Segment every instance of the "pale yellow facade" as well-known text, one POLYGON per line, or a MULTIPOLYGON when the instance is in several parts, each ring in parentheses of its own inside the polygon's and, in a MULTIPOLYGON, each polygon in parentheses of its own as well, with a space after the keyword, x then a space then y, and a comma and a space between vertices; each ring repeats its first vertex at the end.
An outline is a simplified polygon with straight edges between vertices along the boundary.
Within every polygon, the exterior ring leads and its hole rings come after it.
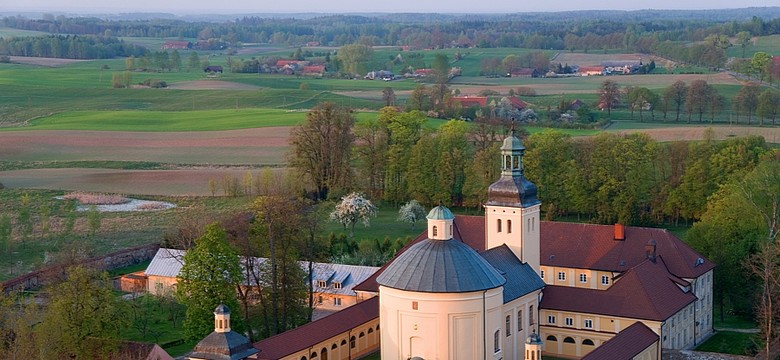
POLYGON ((385 360, 405 360, 409 358, 467 360, 481 358, 498 360, 505 358, 503 346, 503 291, 501 287, 482 291, 462 293, 426 293, 406 291, 380 286, 380 325, 383 330, 381 340, 381 358, 385 360))
POLYGON ((605 290, 609 288, 612 284, 615 276, 620 274, 606 271, 561 267, 546 266, 542 265, 540 275, 545 284, 550 285, 564 286, 582 288, 605 290))
POLYGON ((173 277, 163 276, 157 276, 149 275, 147 278, 147 291, 151 294, 157 296, 170 296, 174 294, 176 289, 177 278, 173 277))
POLYGON ((525 208, 489 205, 485 205, 485 226, 487 245, 487 250, 506 244, 520 261, 527 263, 539 274, 540 268, 540 205, 536 205, 525 208))
POLYGON ((338 334, 305 350, 302 350, 282 358, 279 360, 341 360, 358 359, 362 357, 375 352, 379 349, 380 333, 380 328, 379 319, 372 319, 372 320, 354 328, 349 331, 338 334))

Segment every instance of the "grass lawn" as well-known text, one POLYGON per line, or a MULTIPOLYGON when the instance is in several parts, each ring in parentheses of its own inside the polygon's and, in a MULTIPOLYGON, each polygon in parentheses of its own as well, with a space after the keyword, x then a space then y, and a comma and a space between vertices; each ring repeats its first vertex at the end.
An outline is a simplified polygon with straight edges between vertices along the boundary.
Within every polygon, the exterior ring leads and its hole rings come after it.
POLYGON ((172 299, 167 300, 149 295, 143 295, 127 301, 131 315, 131 326, 124 331, 122 335, 125 340, 148 342, 159 344, 173 356, 179 356, 185 354, 193 348, 196 342, 185 342, 183 323, 185 315, 185 307, 172 299))
MULTIPOLYGON (((360 223, 356 224, 354 228, 354 238, 359 241, 374 239, 384 240, 387 236, 392 241, 399 237, 404 238, 408 236, 414 238, 422 232, 426 230, 426 223, 423 221, 417 223, 413 228, 410 224, 396 221, 398 214, 398 209, 389 204, 379 204, 378 216, 371 219, 369 228, 360 223)), ((338 235, 342 234, 349 235, 349 229, 345 230, 341 224, 333 221, 327 221, 323 229, 323 235, 334 233, 338 235)), ((332 208, 335 204, 329 207, 332 208)))
POLYGON ((722 322, 718 311, 717 313, 714 317, 713 324, 715 328, 743 329, 752 329, 756 328, 757 324, 751 319, 746 319, 738 316, 725 314, 722 322))
POLYGON ((737 355, 750 355, 749 349, 755 348, 754 342, 755 338, 755 334, 751 334, 727 331, 722 331, 717 333, 696 348, 697 351, 701 351, 723 353, 737 355))

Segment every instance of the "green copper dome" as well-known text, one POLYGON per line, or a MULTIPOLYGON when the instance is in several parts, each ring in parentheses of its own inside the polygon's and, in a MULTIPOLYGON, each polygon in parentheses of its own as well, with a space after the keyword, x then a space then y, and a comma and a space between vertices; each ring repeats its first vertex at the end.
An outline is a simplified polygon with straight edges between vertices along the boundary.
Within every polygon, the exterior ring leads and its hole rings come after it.
POLYGON ((452 212, 446 207, 439 205, 431 210, 427 216, 427 219, 432 220, 452 220, 455 218, 452 212))

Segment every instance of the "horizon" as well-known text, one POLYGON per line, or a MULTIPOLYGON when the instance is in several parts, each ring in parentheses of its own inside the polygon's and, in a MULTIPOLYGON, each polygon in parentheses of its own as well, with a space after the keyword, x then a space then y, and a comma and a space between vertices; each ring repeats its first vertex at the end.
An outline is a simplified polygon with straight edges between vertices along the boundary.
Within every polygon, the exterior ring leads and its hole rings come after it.
POLYGON ((707 2, 678 1, 670 0, 641 0, 629 3, 616 0, 606 0, 595 6, 586 7, 574 0, 564 0, 551 4, 539 5, 535 8, 530 8, 520 3, 504 0, 493 3, 487 8, 474 3, 467 3, 463 6, 438 0, 433 0, 422 5, 409 0, 401 0, 390 4, 370 5, 358 0, 343 0, 323 10, 322 4, 309 0, 301 0, 292 5, 280 3, 272 4, 253 4, 249 7, 246 2, 238 0, 223 0, 220 4, 199 0, 192 1, 174 0, 162 4, 152 0, 139 0, 131 4, 125 2, 98 0, 82 0, 75 6, 68 4, 61 0, 31 0, 8 8, 0 8, 0 13, 53 13, 69 15, 77 15, 151 13, 162 13, 180 16, 193 15, 272 14, 385 14, 408 13, 468 14, 472 13, 487 14, 586 11, 608 10, 613 11, 688 11, 769 8, 780 6, 780 2, 773 5, 767 4, 765 0, 745 0, 737 6, 730 0, 714 0, 707 2))

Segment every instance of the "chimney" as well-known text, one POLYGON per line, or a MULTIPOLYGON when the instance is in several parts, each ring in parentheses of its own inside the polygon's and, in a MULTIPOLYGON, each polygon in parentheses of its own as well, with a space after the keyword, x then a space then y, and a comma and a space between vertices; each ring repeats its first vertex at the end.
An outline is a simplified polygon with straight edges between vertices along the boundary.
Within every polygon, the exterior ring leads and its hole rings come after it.
POLYGON ((625 230, 624 225, 617 223, 614 226, 614 240, 618 241, 622 241, 625 240, 625 230))
POLYGON ((645 246, 646 258, 654 262, 656 261, 656 249, 657 243, 654 239, 650 239, 645 246))

